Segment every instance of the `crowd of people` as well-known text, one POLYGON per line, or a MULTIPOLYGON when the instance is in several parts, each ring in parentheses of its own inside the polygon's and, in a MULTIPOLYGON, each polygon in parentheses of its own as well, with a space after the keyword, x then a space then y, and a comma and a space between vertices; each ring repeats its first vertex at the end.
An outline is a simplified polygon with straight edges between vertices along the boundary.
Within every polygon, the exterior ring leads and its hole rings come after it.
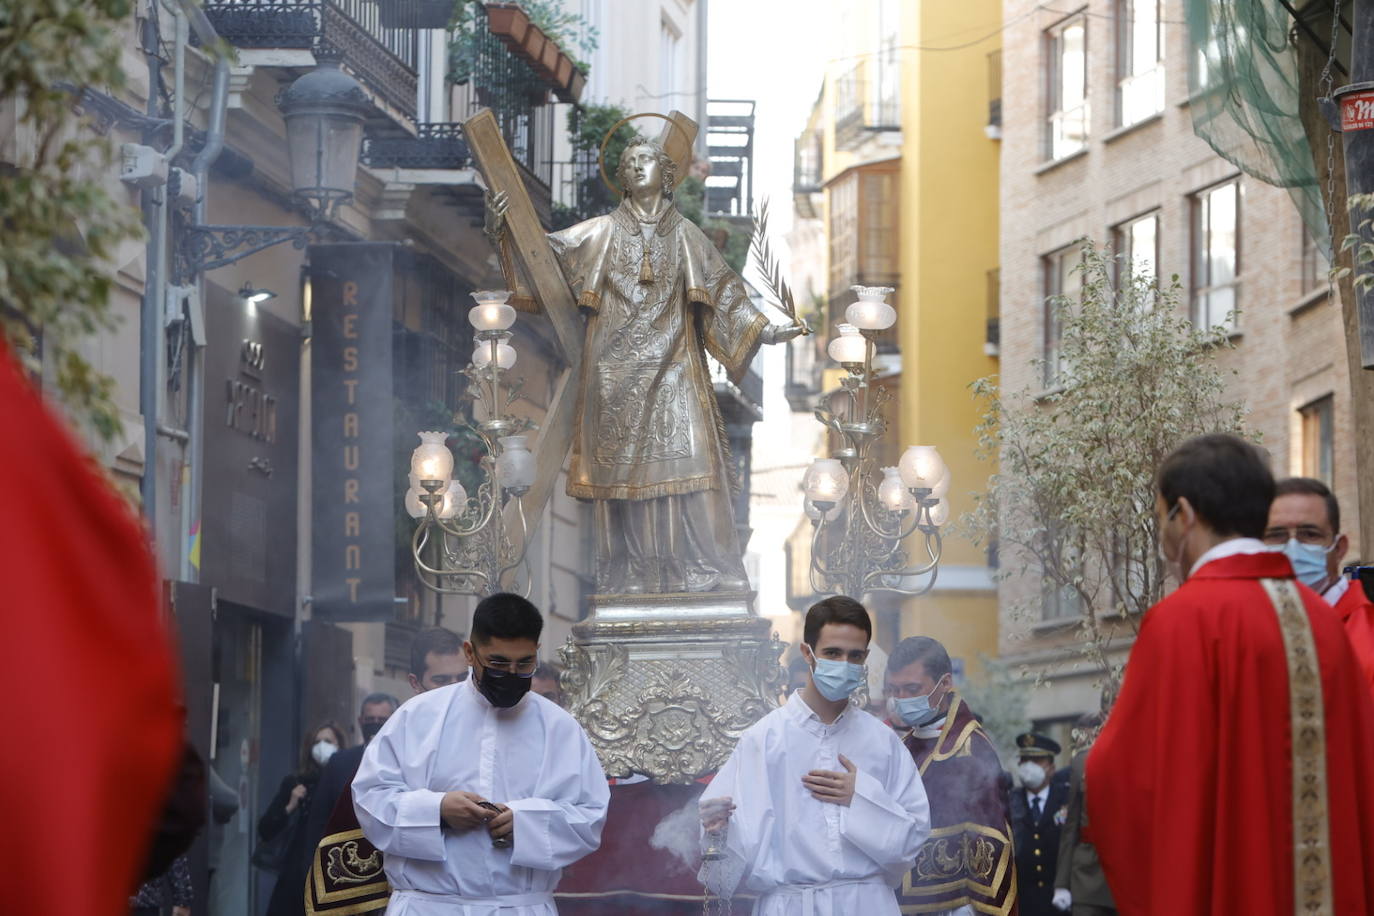
MULTIPOLYGON (((862 702, 874 656, 872 620, 860 602, 837 595, 810 607, 783 703, 743 733, 727 762, 701 782, 699 882, 707 899, 751 898, 756 916, 1019 913, 1024 916, 1239 913, 1374 913, 1374 685, 1374 602, 1341 570, 1348 548, 1336 500, 1322 483, 1301 478, 1275 482, 1260 451, 1233 436, 1190 439, 1163 463, 1156 482, 1161 554, 1181 584, 1145 615, 1119 693, 1074 726, 1069 750, 1036 730, 1019 734, 1007 764, 960 691, 949 653, 937 639, 914 635, 893 646, 881 675, 881 701, 862 702)), ((398 916, 552 916, 561 870, 598 849, 612 793, 588 737, 563 706, 558 671, 539 657, 543 617, 524 597, 498 593, 479 602, 466 637, 438 627, 420 632, 413 648, 407 702, 379 693, 363 698, 357 723, 364 743, 349 748, 342 728, 326 721, 303 738, 300 759, 258 822, 260 864, 278 872, 270 915, 383 912, 398 916)), ((185 878, 174 868, 131 902, 132 907, 179 903, 185 878)))

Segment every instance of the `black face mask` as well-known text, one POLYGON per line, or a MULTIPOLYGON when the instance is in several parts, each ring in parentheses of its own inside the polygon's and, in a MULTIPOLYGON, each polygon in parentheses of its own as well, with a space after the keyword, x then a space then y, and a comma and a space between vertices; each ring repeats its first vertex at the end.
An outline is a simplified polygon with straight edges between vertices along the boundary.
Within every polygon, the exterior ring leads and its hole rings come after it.
POLYGON ((360 730, 365 743, 370 742, 380 730, 384 723, 378 722, 364 722, 360 724, 360 730))
POLYGON ((514 673, 500 672, 484 666, 475 681, 475 685, 480 693, 494 706, 500 708, 509 708, 515 706, 531 688, 533 675, 524 676, 514 673))

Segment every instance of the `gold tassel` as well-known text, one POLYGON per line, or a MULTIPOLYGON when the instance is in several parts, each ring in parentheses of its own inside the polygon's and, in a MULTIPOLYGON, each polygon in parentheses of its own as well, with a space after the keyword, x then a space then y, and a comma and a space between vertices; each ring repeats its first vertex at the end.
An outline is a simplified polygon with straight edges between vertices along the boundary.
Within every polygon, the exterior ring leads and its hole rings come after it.
POLYGON ((638 280, 640 284, 651 284, 655 281, 649 257, 648 246, 645 245, 641 261, 638 280))

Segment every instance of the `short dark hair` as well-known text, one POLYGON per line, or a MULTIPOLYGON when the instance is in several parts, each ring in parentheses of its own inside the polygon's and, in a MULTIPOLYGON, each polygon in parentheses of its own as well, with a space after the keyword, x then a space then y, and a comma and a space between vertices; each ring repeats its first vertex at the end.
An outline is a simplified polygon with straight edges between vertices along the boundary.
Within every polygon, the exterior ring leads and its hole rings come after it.
POLYGON ((556 684, 561 685, 561 669, 550 661, 540 661, 537 666, 532 677, 547 680, 552 680, 556 684))
POLYGON ((399 707, 400 703, 395 697, 389 694, 381 692, 374 692, 364 697, 360 705, 360 713, 368 705, 373 705, 385 703, 390 704, 393 714, 399 707))
POLYGON ((952 665, 946 649, 941 643, 931 637, 915 636, 904 639, 895 647, 888 660, 887 671, 891 673, 901 670, 916 662, 920 662, 925 672, 934 682, 948 674, 952 674, 952 665))
POLYGON ((523 597, 512 593, 497 593, 482 599, 475 608, 471 626, 471 638, 474 644, 487 644, 492 638, 509 639, 527 639, 537 642, 542 632, 543 619, 535 605, 523 597))
POLYGON ((416 633, 411 644, 410 661, 410 672, 418 679, 423 679, 427 669, 427 658, 429 654, 444 655, 452 655, 461 653, 463 639, 461 635, 443 627, 436 626, 423 629, 416 633))
POLYGON ((1199 516, 1219 535, 1261 538, 1267 526, 1268 513, 1275 494, 1274 479, 1259 448, 1233 435, 1217 433, 1204 435, 1187 440, 1164 460, 1157 475, 1157 489, 1170 509, 1185 496, 1199 516))
POLYGON ((827 624, 838 624, 851 625, 862 629, 870 641, 872 637, 872 624, 868 613, 861 603, 846 596, 833 596, 822 600, 811 606, 806 615, 804 626, 804 641, 814 650, 823 626, 827 624))
POLYGON ((1334 533, 1341 533, 1339 502, 1328 486, 1320 480, 1306 477, 1291 477, 1277 482, 1275 489, 1275 498, 1287 495, 1310 495, 1322 498, 1326 505, 1329 523, 1334 533))

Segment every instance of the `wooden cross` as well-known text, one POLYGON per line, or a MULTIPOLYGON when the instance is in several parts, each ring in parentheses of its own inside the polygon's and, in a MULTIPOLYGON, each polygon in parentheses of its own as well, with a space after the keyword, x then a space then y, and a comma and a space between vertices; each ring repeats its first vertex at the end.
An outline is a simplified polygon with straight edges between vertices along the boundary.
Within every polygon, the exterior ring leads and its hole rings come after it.
MULTIPOLYGON (((520 172, 505 143, 495 116, 489 109, 483 109, 463 124, 468 146, 490 192, 505 192, 509 203, 505 218, 507 235, 518 272, 525 281, 537 305, 550 320, 563 368, 556 378, 553 394, 533 451, 536 459, 536 479, 523 501, 532 534, 550 498, 572 441, 585 329, 573 294, 553 253, 526 189, 520 172)), ((680 111, 669 114, 677 127, 666 123, 659 140, 665 151, 679 161, 695 141, 698 125, 680 111)), ((512 500, 505 509, 506 531, 518 530, 517 507, 512 500)))

